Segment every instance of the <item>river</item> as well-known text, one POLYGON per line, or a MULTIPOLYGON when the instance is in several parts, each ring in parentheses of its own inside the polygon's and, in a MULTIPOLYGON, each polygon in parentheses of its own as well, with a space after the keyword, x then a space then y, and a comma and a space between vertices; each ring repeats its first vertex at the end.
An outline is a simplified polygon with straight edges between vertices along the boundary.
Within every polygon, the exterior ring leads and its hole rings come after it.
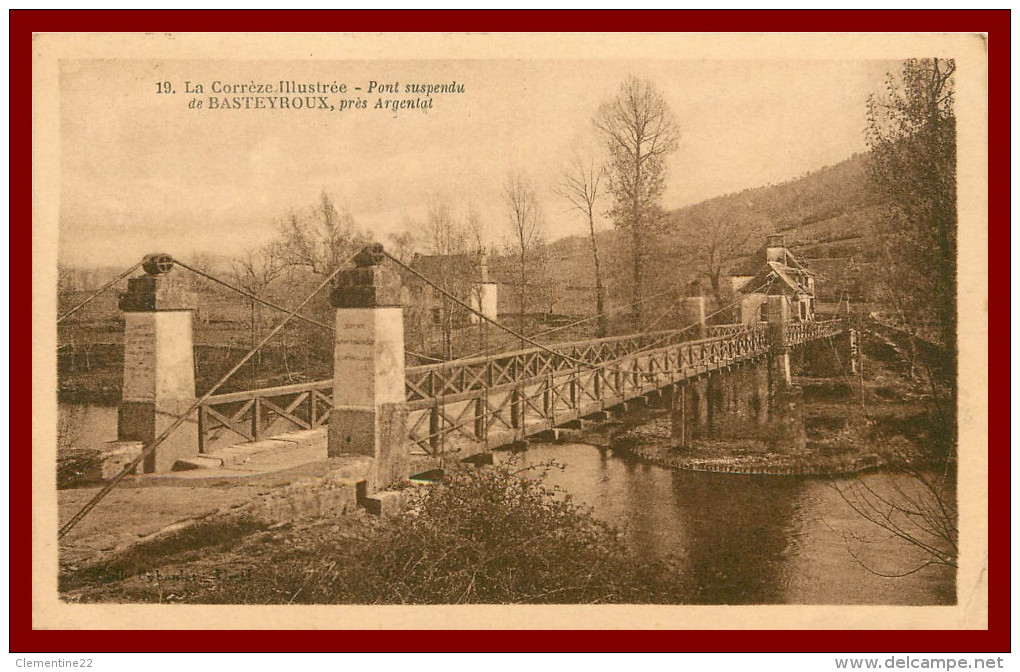
MULTIPOLYGON (((580 444, 533 444, 522 459, 537 465, 552 459, 565 468, 548 471, 547 482, 573 495, 574 500, 592 507, 594 515, 620 528, 633 551, 644 558, 675 558, 688 585, 678 602, 706 604, 877 604, 922 605, 955 603, 955 569, 934 565, 904 577, 886 579, 861 565, 849 552, 844 534, 868 537, 872 543, 851 546, 870 568, 884 574, 901 573, 920 565, 926 557, 905 541, 884 538, 873 525, 853 512, 834 487, 847 484, 819 479, 734 475, 677 471, 613 456, 608 450, 580 444)), ((864 476, 869 486, 881 494, 908 485, 905 477, 878 473, 864 476)))
MULTIPOLYGON (((955 603, 955 571, 935 565, 901 578, 885 578, 868 569, 851 556, 845 536, 870 537, 872 544, 854 545, 870 568, 888 574, 904 572, 920 564, 925 557, 902 540, 882 538, 875 527, 855 514, 845 503, 831 482, 823 479, 734 475, 677 471, 614 456, 608 450, 582 444, 534 444, 520 458, 535 465, 552 460, 564 467, 548 471, 547 482, 573 495, 575 500, 591 507, 596 516, 620 528, 633 551, 643 558, 675 558, 684 574, 687 594, 678 597, 678 602, 708 604, 884 604, 913 605, 948 604, 955 603)), ((85 443, 116 439, 116 407, 62 404, 59 417, 71 420, 67 426, 85 443)), ((862 477, 879 493, 909 486, 904 477, 878 473, 862 477)), ((497 452, 498 460, 508 460, 511 453, 497 452)))

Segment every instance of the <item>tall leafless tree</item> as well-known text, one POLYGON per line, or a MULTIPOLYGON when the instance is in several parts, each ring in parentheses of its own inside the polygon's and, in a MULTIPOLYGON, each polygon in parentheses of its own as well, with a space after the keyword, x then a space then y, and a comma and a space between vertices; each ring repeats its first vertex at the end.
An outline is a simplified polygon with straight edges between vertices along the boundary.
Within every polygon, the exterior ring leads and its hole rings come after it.
MULTIPOLYGON (((441 263, 436 264, 432 272, 439 276, 432 279, 445 291, 456 296, 465 296, 470 279, 470 269, 464 267, 464 263, 459 263, 457 258, 465 254, 468 249, 469 234, 463 223, 457 219, 448 200, 441 196, 434 196, 430 199, 424 230, 425 243, 431 254, 441 259, 441 263)), ((441 293, 441 319, 444 359, 453 359, 453 336, 455 304, 445 293, 441 293)))
POLYGON ((534 249, 542 241, 541 218, 536 193, 524 172, 510 172, 504 184, 504 200, 507 207, 508 223, 511 230, 511 239, 508 249, 515 259, 518 293, 519 328, 524 331, 528 302, 528 286, 529 260, 534 249))
POLYGON ((633 289, 632 319, 636 330, 643 325, 642 293, 647 237, 660 217, 659 200, 664 190, 668 155, 679 147, 679 126, 666 101, 650 82, 631 76, 624 81, 615 97, 601 104, 594 118, 594 124, 604 140, 610 155, 607 170, 609 189, 614 198, 614 206, 610 213, 617 227, 630 233, 632 244, 632 275, 633 289))
POLYGON ((478 211, 473 201, 468 203, 466 217, 466 227, 471 239, 472 245, 476 253, 480 255, 485 251, 484 229, 481 215, 478 211))
MULTIPOLYGON (((279 256, 276 244, 248 250, 241 256, 233 261, 231 265, 232 274, 237 285, 253 296, 261 296, 272 282, 283 273, 284 265, 279 256)), ((253 348, 261 338, 263 325, 263 307, 252 297, 249 302, 250 341, 253 348)), ((258 385, 258 368, 262 358, 261 352, 251 359, 251 384, 253 390, 258 385)))
POLYGON ((277 249, 279 259, 286 265, 304 267, 321 276, 329 275, 367 240, 358 230, 354 218, 346 209, 338 211, 330 196, 324 191, 316 208, 306 212, 292 212, 280 225, 279 243, 277 249))
POLYGON ((601 269, 595 223, 596 217, 596 203, 601 193, 600 189, 605 172, 605 166, 601 165, 592 157, 583 158, 579 153, 575 153, 570 164, 562 171, 557 193, 568 201, 572 208, 583 214, 587 219, 590 235, 595 283, 595 298, 597 321, 597 336, 602 337, 607 335, 608 321, 605 309, 605 287, 601 269))

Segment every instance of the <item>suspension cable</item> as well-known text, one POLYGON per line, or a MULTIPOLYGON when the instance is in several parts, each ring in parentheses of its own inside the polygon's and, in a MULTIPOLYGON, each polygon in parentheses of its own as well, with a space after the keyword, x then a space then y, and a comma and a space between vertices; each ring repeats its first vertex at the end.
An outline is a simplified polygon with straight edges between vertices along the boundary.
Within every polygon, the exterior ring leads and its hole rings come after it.
MULTIPOLYGON (((681 295, 663 311, 659 315, 654 321, 638 333, 639 335, 650 333, 656 325, 664 319, 680 303, 691 297, 688 297, 681 295)), ((686 327, 682 329, 685 330, 691 327, 686 327)), ((700 323, 700 318, 699 322, 694 324, 696 325, 700 323)), ((707 320, 707 315, 705 319, 707 320)))
POLYGON ((258 351, 310 302, 312 298, 339 274, 356 255, 352 255, 341 264, 310 294, 295 308, 255 346, 248 351, 237 363, 206 392, 192 403, 181 415, 137 456, 124 466, 118 474, 112 479, 77 512, 58 532, 58 539, 62 538, 82 520, 105 496, 129 474, 133 471, 194 412, 210 397, 258 351))
MULTIPOLYGON (((671 335, 684 332, 698 326, 702 321, 699 321, 688 325, 670 333, 670 334, 658 339, 651 344, 628 355, 639 354, 648 350, 653 349, 666 340, 671 335)), ((704 319, 706 320, 727 310, 743 300, 743 298, 738 298, 733 301, 706 315, 704 319)), ((760 291, 767 293, 771 286, 775 282, 774 278, 769 280, 764 284, 747 293, 756 293, 760 291)))
MULTIPOLYGON (((459 305, 487 322, 508 333, 516 338, 550 354, 560 357, 575 364, 588 368, 598 368, 591 363, 554 350, 499 322, 485 315, 481 311, 477 310, 409 265, 384 250, 383 254, 393 262, 404 269, 459 305)), ((443 366, 448 362, 444 359, 443 366)))
POLYGON ((519 339, 551 354, 562 357, 574 363, 586 366, 591 366, 588 362, 557 352, 517 331, 498 322, 472 307, 467 303, 434 282, 412 267, 397 258, 388 252, 384 251, 382 253, 393 262, 408 271, 445 296, 464 308, 500 329, 519 339))
MULTIPOLYGON (((627 356, 638 354, 654 348, 672 336, 692 329, 702 324, 700 320, 674 330, 669 330, 669 333, 658 339, 648 346, 639 349, 627 356)), ((609 310, 605 314, 622 310, 631 307, 637 303, 657 298, 675 290, 671 289, 630 304, 626 304, 609 310)), ((738 298, 733 301, 706 315, 705 320, 726 311, 743 300, 743 298, 738 298)), ((627 336, 637 336, 650 333, 652 327, 668 314, 668 310, 662 313, 648 328, 634 334, 630 334, 627 336)), ((540 336, 587 321, 597 318, 599 314, 584 319, 570 325, 543 332, 535 336, 540 336)), ((763 290, 767 292, 776 279, 772 278, 762 285, 748 293, 755 293, 763 290)), ((480 352, 462 359, 486 355, 497 346, 493 346, 480 352)), ((687 297, 681 297, 670 306, 671 309, 687 297)))
MULTIPOLYGON (((591 363, 557 351, 530 338, 516 331, 485 315, 434 282, 412 267, 383 250, 383 254, 396 264, 405 269, 462 307, 477 315, 482 319, 505 331, 516 338, 528 343, 539 349, 586 368, 600 368, 591 363)), ((627 357, 652 349, 670 336, 666 336, 649 346, 639 349, 633 353, 627 353, 627 357)), ((694 323, 680 330, 671 332, 673 334, 684 331, 698 325, 694 323)), ((712 314, 717 314, 742 299, 739 299, 712 314)), ((774 280, 769 280, 766 284, 754 291, 770 286, 774 280)), ((617 366, 609 369, 614 369, 622 373, 627 373, 617 366)), ((605 369, 605 363, 601 366, 605 369)))
POLYGON ((104 292, 110 288, 142 266, 143 262, 141 261, 132 266, 112 280, 107 283, 82 302, 69 310, 57 318, 57 325, 68 317, 84 307, 104 292))
MULTIPOLYGON (((638 304, 647 302, 676 291, 676 288, 672 287, 664 291, 642 299, 638 301, 625 304, 613 307, 600 313, 577 320, 573 322, 550 329, 535 334, 535 338, 544 336, 571 328, 613 313, 621 312, 638 304)), ((472 358, 489 354, 492 348, 486 347, 481 351, 458 358, 461 359, 472 358)))
POLYGON ((429 356, 405 349, 404 353, 425 360, 438 363, 440 362, 447 361, 443 359, 429 356))
MULTIPOLYGON (((264 299, 239 287, 233 285, 215 277, 208 273, 187 264, 175 258, 175 263, 195 274, 227 288, 251 300, 284 313, 290 312, 287 308, 281 306, 264 299)), ((297 313, 294 317, 311 324, 335 332, 335 327, 306 316, 297 313)))
MULTIPOLYGON (((289 309, 264 299, 255 294, 224 281, 185 263, 175 258, 175 263, 188 270, 200 276, 225 287, 251 300, 286 314, 289 309)), ((305 322, 328 330, 335 333, 335 327, 326 323, 319 321, 301 314, 296 314, 294 317, 305 322)), ((407 354, 429 361, 437 362, 443 360, 411 351, 405 350, 407 354)))

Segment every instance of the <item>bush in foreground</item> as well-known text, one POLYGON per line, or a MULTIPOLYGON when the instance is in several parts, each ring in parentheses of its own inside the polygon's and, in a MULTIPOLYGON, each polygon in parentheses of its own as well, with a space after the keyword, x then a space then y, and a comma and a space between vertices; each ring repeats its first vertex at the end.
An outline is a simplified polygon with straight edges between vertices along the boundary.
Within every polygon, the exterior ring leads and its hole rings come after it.
POLYGON ((632 555, 618 532, 564 495, 543 486, 544 467, 521 468, 513 463, 492 468, 459 470, 447 476, 445 483, 408 492, 412 506, 406 513, 384 520, 360 516, 268 528, 257 521, 246 522, 248 535, 227 534, 228 521, 210 522, 166 539, 150 553, 142 549, 139 561, 122 558, 90 572, 87 567, 62 578, 62 590, 74 592, 74 601, 169 601, 199 603, 499 604, 516 603, 576 604, 678 602, 681 594, 677 571, 664 563, 643 562, 632 555), (137 576, 143 565, 149 577, 157 567, 168 582, 164 587, 137 576), (221 581, 213 576, 225 572, 240 578, 221 581), (178 576, 199 578, 174 582, 178 576))
POLYGON ((563 495, 547 488, 541 483, 542 470, 511 465, 480 469, 467 469, 449 474, 444 483, 411 494, 412 508, 406 513, 382 522, 356 539, 334 535, 319 536, 311 546, 304 543, 301 553, 277 558, 270 573, 256 568, 253 581, 206 597, 218 602, 260 602, 390 604, 623 603, 676 602, 680 594, 676 573, 664 564, 639 561, 629 553, 618 532, 563 495))
POLYGON ((312 602, 437 603, 556 603, 659 602, 677 599, 674 575, 664 565, 639 562, 630 555, 618 532, 573 503, 569 497, 552 492, 541 483, 541 469, 516 469, 514 465, 454 472, 443 484, 419 494, 413 511, 392 521, 362 547, 354 549, 352 559, 337 562, 335 568, 320 577, 306 594, 312 602))

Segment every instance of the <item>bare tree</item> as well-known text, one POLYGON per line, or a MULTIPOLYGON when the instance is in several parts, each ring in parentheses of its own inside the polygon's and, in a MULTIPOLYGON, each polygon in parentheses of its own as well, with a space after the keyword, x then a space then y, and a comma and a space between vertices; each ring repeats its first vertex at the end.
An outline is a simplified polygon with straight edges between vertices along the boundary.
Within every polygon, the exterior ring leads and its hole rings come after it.
POLYGON ((632 244, 632 272, 633 290, 632 319, 637 330, 643 325, 642 290, 646 236, 660 217, 658 201, 665 187, 666 159, 679 145, 679 127, 665 100, 650 82, 630 76, 624 81, 615 97, 601 104, 593 120, 609 151, 607 171, 610 191, 614 198, 614 206, 610 213, 617 227, 630 233, 632 244))
MULTIPOLYGON (((866 136, 870 149, 869 170, 874 187, 888 198, 889 215, 875 233, 885 256, 877 271, 884 275, 886 294, 900 325, 909 333, 912 378, 915 360, 928 375, 923 383, 933 406, 931 430, 917 447, 896 458, 897 471, 886 488, 879 489, 863 478, 853 480, 839 492, 852 510, 876 528, 922 551, 924 559, 898 576, 932 565, 957 566, 956 445, 956 244, 957 222, 956 179, 956 136, 954 106, 954 60, 934 58, 905 60, 899 75, 888 74, 884 94, 869 97, 866 136), (925 343, 917 335, 934 321, 939 344, 925 343)), ((865 567, 884 576, 893 573, 864 559, 865 567)), ((859 545, 850 552, 860 560, 859 545)))
POLYGON ((606 336, 608 329, 608 320, 605 311, 605 288, 601 269, 595 224, 596 214, 596 202, 601 194, 600 188, 605 172, 605 167, 599 164, 592 158, 582 158, 580 154, 575 153, 572 162, 562 171, 557 194, 566 199, 574 209, 582 213, 588 220, 595 279, 595 298, 597 321, 597 336, 602 337, 606 336))
POLYGON ((864 550, 877 540, 867 534, 844 532, 844 538, 850 553, 860 564, 873 573, 887 577, 906 576, 933 565, 957 567, 958 549, 958 517, 955 493, 955 470, 950 468, 936 469, 929 464, 919 463, 905 455, 900 455, 898 470, 886 477, 856 478, 842 485, 833 486, 852 511, 889 537, 894 538, 921 551, 921 559, 910 567, 891 567, 864 550))
MULTIPOLYGON (((279 256, 276 244, 248 250, 239 258, 232 261, 232 274, 236 284, 253 296, 261 296, 272 282, 284 272, 284 265, 279 256)), ((252 297, 249 301, 250 340, 252 349, 261 340, 264 323, 263 307, 252 297)), ((258 352, 251 360, 251 384, 253 389, 257 386, 259 365, 262 359, 262 353, 258 352)))
POLYGON ((404 230, 398 233, 392 233, 388 234, 388 241, 387 250, 398 259, 405 263, 410 263, 421 246, 421 241, 415 231, 415 224, 409 219, 405 217, 404 224, 404 230))
POLYGON ((480 255, 485 251, 485 246, 481 216, 476 207, 473 201, 468 203, 466 218, 466 226, 476 253, 480 255))
POLYGON ((429 200, 427 217, 424 228, 425 244, 432 254, 446 256, 463 253, 467 247, 468 239, 468 233, 462 223, 457 220, 448 199, 442 196, 434 196, 429 200))
POLYGON ((321 194, 319 205, 310 212, 303 213, 293 212, 280 225, 280 236, 278 248, 279 259, 286 265, 305 267, 317 275, 326 276, 330 274, 365 242, 366 238, 358 231, 352 215, 346 209, 339 213, 326 191, 321 194))
MULTIPOLYGON (((463 263, 458 263, 457 257, 465 254, 468 248, 468 233, 465 227, 455 216, 447 198, 434 195, 429 202, 427 218, 424 227, 425 244, 432 255, 438 258, 440 263, 434 264, 431 270, 436 277, 432 278, 443 290, 456 296, 465 295, 471 278, 471 270, 463 263)), ((449 360, 453 358, 453 333, 455 318, 455 304, 446 293, 441 293, 441 318, 444 358, 449 360)))
POLYGON ((711 202, 679 212, 677 218, 677 228, 682 232, 687 252, 693 256, 694 265, 698 273, 709 281, 717 310, 727 304, 723 276, 730 268, 733 261, 755 247, 769 229, 769 222, 764 216, 748 207, 728 207, 722 210, 711 202))
POLYGON ((518 290, 519 327, 523 331, 528 302, 527 280, 529 271, 528 261, 533 250, 541 241, 541 219, 536 195, 526 175, 521 172, 510 172, 504 184, 504 199, 508 213, 508 221, 511 232, 511 239, 507 249, 515 259, 518 290))

